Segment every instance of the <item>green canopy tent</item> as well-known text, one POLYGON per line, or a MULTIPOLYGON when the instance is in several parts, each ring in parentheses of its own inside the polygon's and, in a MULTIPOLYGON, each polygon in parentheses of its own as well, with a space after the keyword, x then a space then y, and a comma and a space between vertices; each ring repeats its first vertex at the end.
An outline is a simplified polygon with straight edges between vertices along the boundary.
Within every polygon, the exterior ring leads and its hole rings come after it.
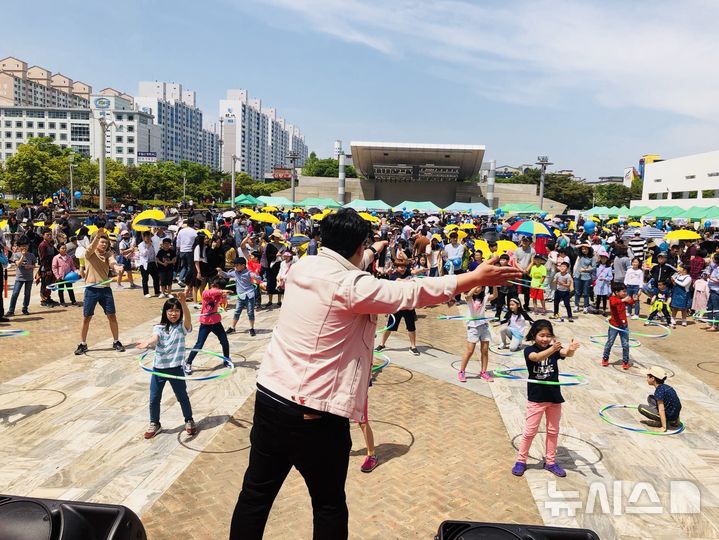
POLYGON ((606 215, 610 217, 618 217, 619 215, 619 208, 615 206, 614 206, 607 209, 606 215))
POLYGON ((393 208, 382 200, 367 200, 357 199, 343 206, 346 208, 352 208, 359 211, 387 211, 393 208))
POLYGON ((285 197, 275 196, 261 196, 257 198, 266 205, 270 206, 279 207, 287 207, 292 208, 294 205, 291 200, 285 197))
POLYGON ((336 201, 332 199, 328 198, 316 198, 310 197, 302 200, 301 202, 297 203, 297 206, 300 206, 308 208, 314 207, 319 208, 339 208, 342 206, 336 201))
POLYGON ((692 221, 696 221, 708 218, 719 216, 719 208, 715 206, 709 207, 701 207, 695 206, 678 215, 673 217, 678 218, 686 219, 692 221))
POLYGON ((582 214, 587 215, 605 215, 607 214, 609 210, 607 207, 600 206, 596 206, 586 211, 582 212, 582 214))
POLYGON ((416 210, 426 214, 437 213, 437 214, 441 212, 441 210, 438 206, 433 203, 429 201, 413 201, 407 200, 400 203, 394 207, 395 211, 403 210, 410 211, 416 210))
POLYGON ((623 206, 618 209, 618 216, 629 216, 630 209, 628 207, 624 206, 623 206))
POLYGON ((665 206, 663 207, 658 207, 644 215, 644 217, 653 217, 659 219, 669 219, 674 217, 684 212, 685 210, 677 206, 665 206))
POLYGON ((629 211, 627 214, 628 217, 640 217, 652 211, 651 207, 643 206, 637 206, 629 209, 629 211))
POLYGON ((533 204, 523 204, 517 203, 515 204, 507 204, 501 207, 501 210, 506 213, 529 214, 539 214, 543 212, 539 207, 533 204))
MULTIPOLYGON (((259 199, 251 195, 247 194, 236 195, 234 202, 235 205, 246 206, 264 206, 265 203, 259 199)), ((224 202, 228 204, 232 202, 228 200, 224 202)))

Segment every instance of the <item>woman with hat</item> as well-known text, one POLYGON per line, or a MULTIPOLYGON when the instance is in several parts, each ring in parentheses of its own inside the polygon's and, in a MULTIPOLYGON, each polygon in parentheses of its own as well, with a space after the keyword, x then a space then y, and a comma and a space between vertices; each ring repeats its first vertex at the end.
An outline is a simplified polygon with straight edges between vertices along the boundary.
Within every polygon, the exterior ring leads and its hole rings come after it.
POLYGON ((140 288, 134 282, 131 259, 135 251, 136 247, 129 230, 126 229, 121 232, 121 238, 118 244, 118 253, 117 260, 118 264, 122 265, 123 270, 119 271, 117 277, 117 282, 116 287, 119 289, 123 289, 122 282, 123 275, 127 272, 128 281, 131 289, 140 288))
POLYGON ((273 295, 278 294, 278 308, 281 304, 281 293, 277 288, 277 277, 279 273, 281 260, 280 253, 284 250, 283 237, 279 230, 274 230, 270 236, 270 240, 265 249, 265 253, 267 264, 267 273, 266 277, 267 285, 268 302, 266 306, 268 308, 272 306, 273 295))
POLYGON ((596 265, 590 244, 586 242, 579 245, 579 253, 574 266, 573 276, 575 280, 575 310, 579 310, 580 299, 584 297, 584 307, 583 312, 586 314, 589 310, 589 301, 590 291, 596 265))
POLYGON ((281 260, 277 277, 278 302, 278 306, 282 306, 282 296, 284 292, 287 276, 292 266, 296 260, 296 258, 291 251, 288 249, 281 253, 281 260))

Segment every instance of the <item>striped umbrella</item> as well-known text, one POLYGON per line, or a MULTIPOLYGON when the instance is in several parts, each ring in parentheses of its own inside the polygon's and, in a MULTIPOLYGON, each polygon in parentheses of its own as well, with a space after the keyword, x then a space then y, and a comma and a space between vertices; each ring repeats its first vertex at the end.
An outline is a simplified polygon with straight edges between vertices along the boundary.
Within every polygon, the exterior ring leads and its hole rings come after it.
POLYGON ((548 228, 547 226, 540 222, 529 220, 519 221, 512 225, 508 230, 519 234, 536 237, 552 237, 554 236, 548 228))
POLYGON ((630 228, 625 231, 622 236, 624 238, 632 238, 638 230, 641 238, 664 238, 665 232, 657 228, 649 226, 644 227, 636 228, 630 228))

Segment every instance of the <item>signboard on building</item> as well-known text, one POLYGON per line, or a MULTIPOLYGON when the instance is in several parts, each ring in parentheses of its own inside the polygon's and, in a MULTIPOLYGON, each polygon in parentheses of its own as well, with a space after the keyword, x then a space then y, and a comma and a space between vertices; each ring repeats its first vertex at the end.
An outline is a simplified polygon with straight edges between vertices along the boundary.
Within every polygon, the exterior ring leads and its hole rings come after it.
POLYGON ((137 152, 137 163, 157 163, 157 152, 137 152))
POLYGON ((105 97, 99 97, 94 99, 94 107, 98 109, 107 109, 111 107, 111 100, 105 97))
POLYGON ((273 167, 272 171, 272 175, 273 179, 278 180, 292 180, 292 169, 284 167, 273 167))

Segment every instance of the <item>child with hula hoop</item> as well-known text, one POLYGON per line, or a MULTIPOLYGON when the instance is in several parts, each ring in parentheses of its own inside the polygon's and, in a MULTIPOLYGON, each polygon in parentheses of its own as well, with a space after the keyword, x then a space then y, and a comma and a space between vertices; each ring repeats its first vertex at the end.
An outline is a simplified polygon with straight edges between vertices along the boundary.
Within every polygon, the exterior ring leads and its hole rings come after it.
MULTIPOLYGON (((210 288, 202 292, 202 299, 200 319, 200 327, 198 333, 198 338, 183 367, 184 373, 187 377, 192 374, 192 363, 199 350, 203 348, 206 340, 210 333, 214 333, 218 338, 222 347, 222 353, 224 358, 230 358, 230 347, 226 332, 222 324, 222 318, 220 312, 220 308, 226 308, 228 291, 225 289, 227 285, 227 281, 220 277, 216 277, 212 282, 210 288)), ((224 365, 229 365, 226 359, 224 365)))
POLYGON ((521 347, 527 323, 533 323, 534 321, 524 310, 518 297, 511 297, 509 303, 509 309, 505 318, 499 324, 501 325, 508 325, 500 330, 500 337, 502 342, 498 349, 508 349, 512 352, 518 351, 521 347), (511 341, 507 345, 507 339, 511 341))
POLYGON ((627 307, 631 307, 638 299, 638 297, 632 297, 627 295, 627 286, 622 283, 614 283, 612 286, 613 293, 609 301, 611 316, 609 320, 609 324, 607 336, 607 341, 604 348, 601 365, 605 367, 609 365, 609 355, 616 339, 619 335, 622 349, 622 368, 625 370, 629 369, 629 333, 627 317, 627 307))
MULTIPOLYGON (((176 376, 183 376, 183 364, 185 356, 185 336, 192 330, 191 317, 184 292, 178 292, 175 297, 167 300, 162 309, 161 323, 153 327, 153 336, 137 344, 137 348, 144 349, 155 346, 155 352, 153 366, 153 371, 176 376)), ((149 407, 150 417, 150 424, 144 435, 144 439, 150 439, 162 431, 160 420, 160 408, 162 395, 165 384, 168 380, 181 407, 185 422, 185 432, 192 437, 197 431, 192 415, 192 410, 186 387, 186 381, 182 379, 168 378, 153 374, 151 379, 149 407)))
POLYGON ((457 379, 461 382, 466 382, 465 370, 470 359, 474 353, 477 343, 480 343, 480 353, 481 365, 480 378, 490 383, 493 379, 487 372, 488 365, 489 345, 491 338, 489 324, 489 317, 485 317, 486 306, 496 298, 496 294, 489 295, 489 287, 476 287, 466 292, 466 299, 471 319, 466 322, 467 328, 467 344, 457 379))
POLYGON ((573 356, 580 344, 573 340, 565 347, 555 338, 552 325, 548 320, 540 319, 533 324, 527 336, 528 342, 533 340, 534 344, 524 349, 524 356, 530 381, 540 381, 546 384, 534 384, 528 381, 527 388, 528 400, 526 414, 526 422, 518 453, 517 461, 512 469, 512 475, 522 476, 526 469, 526 462, 532 442, 537 433, 542 416, 546 416, 546 453, 544 469, 559 477, 565 477, 566 473, 555 461, 561 411, 561 405, 564 401, 561 392, 560 386, 546 383, 559 383, 558 360, 573 356))
POLYGON ((661 432, 666 432, 668 427, 675 429, 679 428, 681 424, 680 417, 681 408, 682 408, 681 402, 674 388, 666 384, 667 372, 662 368, 654 365, 647 373, 647 384, 654 387, 654 394, 648 396, 648 403, 639 405, 637 409, 640 414, 650 420, 642 422, 651 426, 660 428, 661 432))

